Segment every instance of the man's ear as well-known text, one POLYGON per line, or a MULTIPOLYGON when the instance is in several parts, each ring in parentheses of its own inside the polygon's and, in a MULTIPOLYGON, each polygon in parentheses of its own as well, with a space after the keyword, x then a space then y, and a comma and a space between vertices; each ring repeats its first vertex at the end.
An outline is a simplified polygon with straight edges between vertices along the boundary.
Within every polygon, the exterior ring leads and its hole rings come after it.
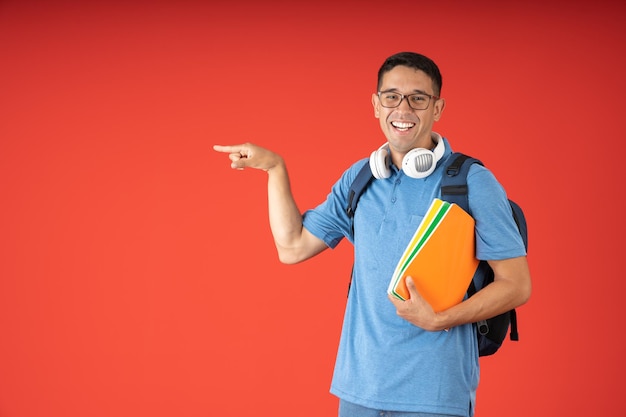
POLYGON ((379 118, 380 114, 380 105, 379 98, 377 94, 372 94, 372 104, 374 108, 374 114, 376 118, 379 118))
POLYGON ((434 102, 434 119, 435 121, 439 121, 445 108, 446 103, 444 98, 440 98, 434 102))

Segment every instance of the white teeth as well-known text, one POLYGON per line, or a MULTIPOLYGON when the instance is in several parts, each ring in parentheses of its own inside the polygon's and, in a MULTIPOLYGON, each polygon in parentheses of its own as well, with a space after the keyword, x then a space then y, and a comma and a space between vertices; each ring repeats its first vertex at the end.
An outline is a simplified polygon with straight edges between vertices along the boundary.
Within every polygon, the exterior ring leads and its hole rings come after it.
POLYGON ((395 128, 402 129, 407 129, 412 127, 416 124, 415 123, 403 122, 399 122, 395 121, 391 123, 395 128))

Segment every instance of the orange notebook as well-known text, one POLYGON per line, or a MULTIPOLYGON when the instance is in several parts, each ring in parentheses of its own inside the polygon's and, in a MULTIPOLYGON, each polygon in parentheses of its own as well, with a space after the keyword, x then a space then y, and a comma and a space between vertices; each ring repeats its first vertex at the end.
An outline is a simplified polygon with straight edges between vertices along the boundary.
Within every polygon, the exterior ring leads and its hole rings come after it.
POLYGON ((462 301, 479 262, 475 256, 475 234, 473 218, 458 206, 438 199, 434 199, 426 215, 420 224, 397 265, 388 288, 388 293, 400 299, 405 300, 410 298, 405 281, 408 276, 412 277, 420 294, 426 299, 436 312, 444 310, 462 301))

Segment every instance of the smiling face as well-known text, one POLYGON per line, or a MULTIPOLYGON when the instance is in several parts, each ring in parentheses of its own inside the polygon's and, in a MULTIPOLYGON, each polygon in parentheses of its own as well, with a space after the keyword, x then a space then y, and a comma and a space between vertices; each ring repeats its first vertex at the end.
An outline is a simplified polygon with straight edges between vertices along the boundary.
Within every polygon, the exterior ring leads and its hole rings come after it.
MULTIPOLYGON (((375 113, 375 117, 379 119, 381 129, 386 137, 390 148, 393 163, 399 167, 405 154, 413 148, 426 148, 431 149, 434 145, 431 138, 432 129, 434 122, 439 120, 445 106, 445 101, 440 98, 431 98, 428 108, 424 110, 415 110, 410 107, 407 100, 403 99, 398 107, 392 108, 383 107, 378 94, 373 94, 372 101, 375 113)), ((393 92, 404 95, 419 94, 436 95, 431 78, 425 72, 401 65, 391 69, 383 75, 379 91, 386 92, 393 92)))

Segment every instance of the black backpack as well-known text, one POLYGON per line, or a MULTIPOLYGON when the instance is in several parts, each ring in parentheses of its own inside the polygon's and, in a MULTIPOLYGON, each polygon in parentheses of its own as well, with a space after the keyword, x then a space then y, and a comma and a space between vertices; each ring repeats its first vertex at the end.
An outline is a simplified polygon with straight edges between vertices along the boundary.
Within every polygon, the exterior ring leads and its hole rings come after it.
MULTIPOLYGON (((469 210, 467 176, 471 165, 475 163, 483 165, 481 161, 460 153, 453 153, 449 159, 451 163, 444 169, 441 186, 441 198, 446 201, 457 204, 467 212, 471 214, 469 210)), ((514 309, 495 317, 476 323, 479 356, 486 356, 494 354, 502 344, 510 327, 510 340, 515 341, 519 340, 517 329, 517 316, 514 309)), ((351 219, 354 215, 358 200, 373 178, 369 165, 366 163, 351 185, 348 197, 348 206, 345 211, 351 219)), ((468 297, 470 297, 485 286, 494 281, 493 271, 486 261, 481 261, 467 291, 468 297)), ((527 226, 523 210, 514 202, 509 200, 512 211, 512 215, 517 225, 526 248, 528 247, 527 236, 527 226)))

